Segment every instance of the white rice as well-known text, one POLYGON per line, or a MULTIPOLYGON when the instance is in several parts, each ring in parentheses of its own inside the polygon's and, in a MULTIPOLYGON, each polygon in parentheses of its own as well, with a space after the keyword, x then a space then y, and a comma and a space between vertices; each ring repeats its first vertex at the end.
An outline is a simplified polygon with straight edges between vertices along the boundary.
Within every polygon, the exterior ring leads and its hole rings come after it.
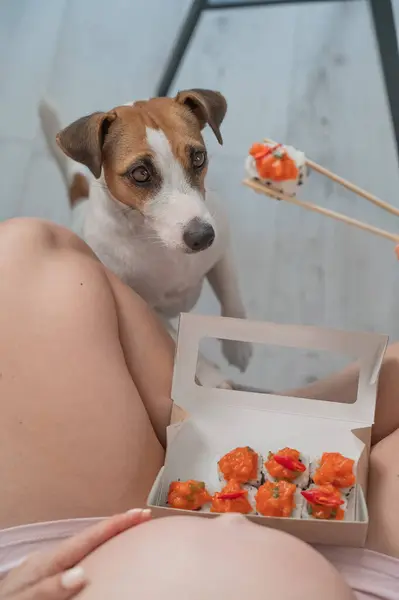
POLYGON ((257 514, 256 510, 256 506, 255 497, 258 490, 258 488, 257 487, 246 484, 242 486, 248 493, 247 498, 253 510, 250 514, 257 514))

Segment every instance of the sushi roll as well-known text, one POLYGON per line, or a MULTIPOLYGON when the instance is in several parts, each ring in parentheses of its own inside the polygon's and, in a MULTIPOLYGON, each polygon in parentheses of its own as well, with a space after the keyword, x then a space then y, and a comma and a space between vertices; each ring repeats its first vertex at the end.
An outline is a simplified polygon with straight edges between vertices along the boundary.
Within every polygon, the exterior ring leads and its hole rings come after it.
POLYGON ((174 481, 170 483, 168 495, 167 505, 175 509, 197 511, 201 509, 205 504, 210 503, 212 499, 206 488, 205 483, 201 481, 191 480, 186 481, 174 481))
POLYGON ((257 513, 262 516, 271 517, 300 518, 303 502, 299 489, 292 483, 281 480, 276 482, 266 481, 258 490, 255 497, 255 504, 257 513))
POLYGON ((232 479, 240 483, 245 483, 257 487, 262 483, 262 468, 263 458, 249 446, 236 448, 225 455, 218 461, 218 473, 220 482, 227 482, 232 479))
POLYGON ((248 156, 246 160, 246 170, 249 177, 259 180, 266 185, 272 190, 291 196, 295 196, 297 191, 298 187, 304 183, 308 175, 308 169, 305 154, 291 146, 287 146, 280 144, 256 143, 251 146, 248 156))
POLYGON ((283 480, 291 482, 304 489, 309 484, 309 458, 302 454, 296 449, 286 447, 274 453, 270 451, 264 464, 264 470, 265 480, 273 481, 283 480))
POLYGON ((341 491, 330 484, 319 486, 313 484, 307 490, 303 490, 301 493, 305 501, 302 511, 302 519, 331 520, 341 521, 346 520, 354 520, 355 516, 355 500, 353 492, 348 499, 341 492, 341 491))
POLYGON ((355 460, 344 457, 342 454, 335 452, 323 453, 321 459, 317 459, 311 463, 310 472, 311 481, 318 486, 323 485, 330 484, 339 489, 344 495, 349 496, 356 482, 355 467, 355 460))
POLYGON ((214 494, 209 512, 216 513, 230 513, 255 514, 255 499, 256 488, 246 485, 241 484, 231 478, 221 491, 214 494))

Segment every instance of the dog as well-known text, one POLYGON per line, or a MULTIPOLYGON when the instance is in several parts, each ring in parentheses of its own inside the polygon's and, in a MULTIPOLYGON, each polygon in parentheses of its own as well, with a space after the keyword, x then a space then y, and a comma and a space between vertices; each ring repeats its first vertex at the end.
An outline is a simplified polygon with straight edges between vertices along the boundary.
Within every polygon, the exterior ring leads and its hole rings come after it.
MULTIPOLYGON (((73 230, 87 242, 103 263, 133 289, 166 321, 169 332, 174 333, 168 320, 191 310, 198 301, 206 276, 220 303, 222 317, 246 318, 231 252, 227 219, 214 194, 206 190, 205 182, 209 159, 201 132, 208 124, 219 142, 223 143, 220 129, 228 105, 222 94, 211 90, 194 89, 179 92, 175 98, 162 97, 125 104, 106 112, 96 112, 79 119, 63 129, 56 111, 44 100, 40 103, 39 114, 44 135, 51 153, 57 162, 69 193, 73 214, 73 230), (77 168, 77 162, 89 170, 90 179, 77 168)), ((243 371, 247 368, 252 352, 251 344, 222 339, 222 351, 228 362, 243 371)), ((198 378, 202 384, 224 387, 224 378, 218 369, 202 357, 199 362, 198 378)))

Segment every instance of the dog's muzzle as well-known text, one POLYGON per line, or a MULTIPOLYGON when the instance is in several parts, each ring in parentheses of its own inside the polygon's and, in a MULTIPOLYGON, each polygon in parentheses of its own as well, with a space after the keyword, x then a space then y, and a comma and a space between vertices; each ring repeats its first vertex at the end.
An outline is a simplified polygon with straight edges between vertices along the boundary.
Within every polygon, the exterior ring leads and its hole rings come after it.
POLYGON ((183 234, 183 240, 190 252, 200 252, 210 247, 215 239, 215 230, 211 224, 198 218, 193 218, 185 228, 183 234))

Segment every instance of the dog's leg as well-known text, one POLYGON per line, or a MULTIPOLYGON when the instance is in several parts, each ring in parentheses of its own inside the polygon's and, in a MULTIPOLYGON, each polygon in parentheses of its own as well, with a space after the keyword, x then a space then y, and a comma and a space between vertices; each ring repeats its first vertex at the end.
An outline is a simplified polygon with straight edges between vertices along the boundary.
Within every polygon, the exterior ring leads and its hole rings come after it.
MULTIPOLYGON (((221 305, 221 313, 223 317, 246 318, 245 309, 241 297, 236 273, 231 254, 229 248, 207 275, 210 284, 221 305)), ((225 357, 229 363, 237 367, 242 371, 245 371, 252 355, 252 347, 250 343, 231 340, 222 340, 222 350, 225 357)))
MULTIPOLYGON (((199 383, 204 387, 215 388, 232 389, 232 385, 227 381, 217 366, 213 363, 209 361, 199 352, 198 359, 196 377, 199 383)), ((159 315, 163 322, 170 336, 176 341, 177 339, 177 332, 170 322, 161 315, 159 315)))

